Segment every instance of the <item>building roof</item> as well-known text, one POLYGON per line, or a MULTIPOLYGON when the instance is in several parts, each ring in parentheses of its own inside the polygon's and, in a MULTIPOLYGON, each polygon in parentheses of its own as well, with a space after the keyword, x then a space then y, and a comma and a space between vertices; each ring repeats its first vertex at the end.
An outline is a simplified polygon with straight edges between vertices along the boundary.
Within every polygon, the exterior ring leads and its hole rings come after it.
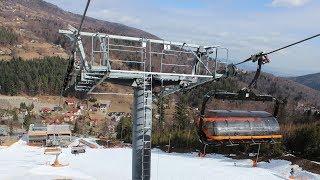
POLYGON ((47 134, 71 134, 71 132, 70 125, 47 125, 47 134))
POLYGON ((40 110, 40 111, 45 112, 49 112, 53 110, 49 109, 51 108, 45 107, 40 110))
POLYGON ((67 99, 66 101, 65 99, 65 103, 70 104, 75 104, 75 100, 71 99, 67 99))
POLYGON ((47 135, 47 131, 28 131, 28 136, 46 136, 47 135))
POLYGON ((46 131, 47 129, 48 128, 44 125, 38 125, 30 124, 29 129, 29 131, 46 131))
POLYGON ((31 136, 46 136, 47 134, 47 127, 43 125, 38 125, 30 124, 28 134, 29 138, 31 136))

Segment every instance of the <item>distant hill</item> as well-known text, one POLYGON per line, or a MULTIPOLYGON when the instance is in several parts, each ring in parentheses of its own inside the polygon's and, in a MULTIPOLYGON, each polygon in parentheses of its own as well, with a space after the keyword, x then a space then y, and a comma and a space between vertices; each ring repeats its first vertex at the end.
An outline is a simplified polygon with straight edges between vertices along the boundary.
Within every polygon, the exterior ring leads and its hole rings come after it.
POLYGON ((316 74, 311 74, 295 77, 291 77, 290 79, 304 85, 314 89, 316 90, 320 90, 320 73, 314 73, 316 74))
MULTIPOLYGON (((33 59, 42 58, 48 56, 59 56, 64 58, 68 58, 69 41, 64 37, 58 33, 58 29, 65 28, 69 24, 77 28, 80 22, 81 16, 70 12, 65 11, 54 5, 42 0, 6 0, 4 1, 0 1, 0 60, 9 60, 13 58, 33 59)), ((99 20, 93 18, 87 17, 85 21, 83 30, 88 31, 112 34, 151 38, 159 38, 154 35, 144 31, 121 24, 99 20)))
MULTIPOLYGON (((320 92, 307 86, 300 83, 287 78, 279 77, 266 73, 262 73, 257 82, 257 88, 260 92, 273 95, 273 96, 285 98, 286 97, 293 102, 297 104, 299 102, 305 105, 311 105, 315 106, 320 107, 320 92)), ((247 75, 241 77, 240 80, 247 83, 251 81, 253 74, 249 74, 249 76, 247 75)))

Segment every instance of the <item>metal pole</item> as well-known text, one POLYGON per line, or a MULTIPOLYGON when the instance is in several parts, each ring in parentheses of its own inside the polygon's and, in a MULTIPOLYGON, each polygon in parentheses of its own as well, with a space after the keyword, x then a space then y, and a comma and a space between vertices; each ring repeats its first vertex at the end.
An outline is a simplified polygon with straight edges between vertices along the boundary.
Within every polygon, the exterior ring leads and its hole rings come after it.
POLYGON ((218 62, 217 64, 218 52, 218 48, 216 48, 215 57, 215 63, 214 74, 214 78, 216 78, 217 68, 218 62))
POLYGON ((152 92, 145 89, 146 84, 144 82, 143 84, 134 86, 134 91, 133 116, 133 120, 132 143, 132 179, 135 180, 150 180, 151 162, 151 138, 152 116, 152 92))
POLYGON ((258 160, 260 151, 260 144, 261 146, 260 142, 258 145, 258 149, 257 154, 256 161, 258 164, 258 160))

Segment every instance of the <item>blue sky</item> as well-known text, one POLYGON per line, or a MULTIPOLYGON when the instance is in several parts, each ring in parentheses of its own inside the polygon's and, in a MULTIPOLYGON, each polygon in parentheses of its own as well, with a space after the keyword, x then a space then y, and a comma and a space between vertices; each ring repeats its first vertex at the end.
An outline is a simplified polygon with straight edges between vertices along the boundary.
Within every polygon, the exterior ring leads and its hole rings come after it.
MULTIPOLYGON (((88 11, 88 15, 95 18, 124 24, 148 31, 164 39, 186 42, 190 42, 207 45, 214 44, 218 44, 230 48, 232 61, 236 62, 248 57, 252 54, 261 51, 267 51, 307 37, 316 34, 320 33, 320 0, 92 0, 91 4, 88 11)), ((278 74, 297 75, 320 72, 320 68, 319 64, 320 60, 320 37, 313 40, 270 56, 272 62, 266 66, 267 70, 278 72, 278 74)), ((82 13, 87 0, 46 0, 66 10, 77 13, 82 13)))

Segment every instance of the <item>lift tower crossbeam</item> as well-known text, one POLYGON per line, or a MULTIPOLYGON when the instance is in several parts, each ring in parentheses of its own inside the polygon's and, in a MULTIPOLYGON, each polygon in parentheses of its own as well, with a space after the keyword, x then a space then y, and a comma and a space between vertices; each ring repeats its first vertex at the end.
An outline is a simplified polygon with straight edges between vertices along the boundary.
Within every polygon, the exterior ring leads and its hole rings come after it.
POLYGON ((107 94, 99 89, 99 85, 105 83, 113 83, 133 87, 134 93, 134 98, 132 114, 133 118, 132 143, 132 179, 136 180, 141 179, 150 179, 151 167, 151 145, 152 123, 152 105, 153 97, 156 92, 166 95, 185 89, 191 88, 202 84, 209 81, 213 81, 220 78, 228 72, 227 62, 229 55, 228 49, 216 45, 212 46, 203 46, 191 44, 154 39, 131 37, 126 36, 112 35, 101 33, 77 32, 78 31, 70 25, 68 30, 59 30, 59 33, 63 34, 68 37, 76 46, 75 51, 73 68, 69 75, 70 81, 67 88, 73 88, 77 91, 90 94, 107 94))

